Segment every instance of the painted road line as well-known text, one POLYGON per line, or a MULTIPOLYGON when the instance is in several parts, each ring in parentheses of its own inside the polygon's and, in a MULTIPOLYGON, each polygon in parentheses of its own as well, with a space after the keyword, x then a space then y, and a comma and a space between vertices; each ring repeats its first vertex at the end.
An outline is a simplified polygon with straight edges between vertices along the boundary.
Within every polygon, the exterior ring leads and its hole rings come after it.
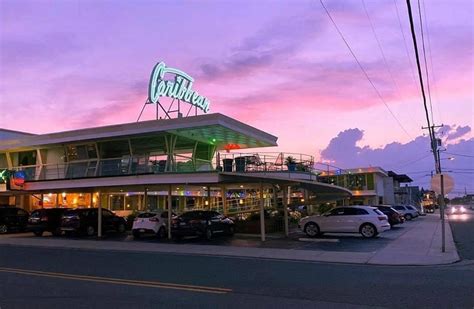
POLYGON ((73 280, 84 281, 113 284, 148 287, 155 288, 173 289, 197 292, 221 294, 232 292, 232 289, 213 287, 194 285, 177 284, 154 281, 147 281, 123 279, 115 278, 92 276, 68 274, 64 273, 49 272, 21 269, 0 267, 0 272, 4 272, 34 276, 38 276, 56 278, 73 280))
POLYGON ((326 239, 310 238, 300 238, 297 240, 305 242, 328 242, 335 243, 339 242, 339 239, 326 239))

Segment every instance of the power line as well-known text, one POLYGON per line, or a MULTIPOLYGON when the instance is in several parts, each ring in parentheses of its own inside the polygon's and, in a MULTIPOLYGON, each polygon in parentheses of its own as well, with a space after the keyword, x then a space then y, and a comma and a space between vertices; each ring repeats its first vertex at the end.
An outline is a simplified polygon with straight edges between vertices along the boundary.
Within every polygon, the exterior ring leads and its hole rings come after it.
POLYGON ((325 11, 335 28, 348 49, 367 79, 373 88, 377 95, 386 107, 392 116, 396 121, 403 131, 412 139, 412 137, 404 127, 383 98, 381 94, 374 84, 365 70, 358 59, 350 46, 340 30, 332 17, 323 2, 323 0, 320 0, 320 2, 325 11))
POLYGON ((437 172, 441 172, 439 161, 437 155, 436 143, 434 133, 434 127, 430 125, 430 120, 428 111, 425 92, 424 90, 423 79, 420 62, 415 32, 411 7, 410 0, 406 0, 409 17, 410 24, 410 28, 412 36, 414 47, 415 53, 418 72, 419 80, 422 93, 424 109, 429 131, 431 143, 431 147, 433 154, 435 162, 435 167, 437 172))
POLYGON ((425 71, 428 94, 429 101, 430 107, 431 119, 434 124, 434 122, 433 110, 432 103, 431 94, 429 76, 428 71, 428 67, 426 57, 425 43, 423 26, 422 15, 420 5, 420 0, 418 0, 418 8, 420 27, 421 36, 423 55, 425 67, 425 71))
POLYGON ((361 0, 362 3, 364 8, 365 13, 371 27, 373 35, 374 35, 376 41, 382 57, 385 65, 388 71, 395 88, 400 98, 401 98, 400 91, 397 83, 396 82, 391 69, 386 59, 385 54, 382 47, 379 39, 375 30, 375 28, 369 14, 364 0, 361 0))
POLYGON ((446 154, 448 154, 456 156, 460 156, 465 157, 474 158, 474 155, 470 155, 462 154, 453 153, 445 151, 446 154))
POLYGON ((407 57, 408 58, 411 70, 413 81, 416 83, 415 71, 413 65, 408 48, 408 47, 404 33, 399 12, 397 2, 397 0, 393 0, 395 5, 397 17, 399 24, 400 31, 402 35, 404 43, 404 45, 407 57))
POLYGON ((434 96, 436 99, 436 105, 435 103, 438 112, 438 116, 440 121, 443 122, 442 114, 441 114, 439 106, 439 102, 437 94, 438 92, 436 80, 434 72, 434 68, 432 55, 431 46, 431 41, 429 31, 428 20, 425 7, 425 3, 424 0, 422 0, 422 6, 425 23, 426 35, 428 43, 428 53, 430 60, 431 72, 431 76, 433 83, 434 92, 434 96))

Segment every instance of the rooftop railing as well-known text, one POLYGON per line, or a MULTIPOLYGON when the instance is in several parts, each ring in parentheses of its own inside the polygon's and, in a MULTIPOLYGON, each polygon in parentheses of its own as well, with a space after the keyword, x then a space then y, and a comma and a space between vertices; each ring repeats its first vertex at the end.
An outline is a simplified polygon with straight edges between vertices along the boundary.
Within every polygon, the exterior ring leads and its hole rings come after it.
POLYGON ((271 172, 287 172, 312 173, 314 161, 312 156, 293 153, 234 153, 217 153, 212 161, 194 159, 180 155, 174 155, 171 161, 165 155, 160 159, 151 159, 145 156, 124 156, 120 158, 100 159, 83 160, 64 163, 22 166, 15 167, 12 169, 25 171, 25 181, 53 180, 115 176, 170 173, 181 173, 215 171, 240 173, 271 172))

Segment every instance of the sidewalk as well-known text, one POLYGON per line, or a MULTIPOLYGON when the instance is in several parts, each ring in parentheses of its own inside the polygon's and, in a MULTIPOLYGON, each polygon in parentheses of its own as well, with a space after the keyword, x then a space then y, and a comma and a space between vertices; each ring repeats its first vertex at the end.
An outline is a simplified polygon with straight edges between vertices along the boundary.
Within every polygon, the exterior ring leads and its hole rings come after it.
POLYGON ((446 223, 446 252, 441 254, 441 225, 438 215, 429 215, 417 219, 409 225, 405 224, 403 232, 400 236, 392 240, 385 246, 376 251, 368 252, 308 250, 246 247, 241 246, 163 243, 155 243, 135 241, 123 241, 109 240, 105 241, 46 237, 41 238, 35 237, 24 237, 12 235, 1 235, 0 240, 0 245, 28 246, 52 248, 64 248, 88 250, 97 250, 168 253, 185 255, 192 254, 196 255, 219 256, 247 258, 259 258, 306 261, 384 265, 436 265, 453 263, 459 260, 453 239, 449 223, 446 223))

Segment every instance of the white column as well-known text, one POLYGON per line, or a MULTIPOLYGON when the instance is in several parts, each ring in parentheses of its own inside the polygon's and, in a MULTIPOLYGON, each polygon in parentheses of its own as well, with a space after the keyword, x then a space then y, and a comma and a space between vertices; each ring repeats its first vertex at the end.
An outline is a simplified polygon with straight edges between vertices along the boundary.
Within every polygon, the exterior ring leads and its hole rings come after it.
POLYGON ((168 220, 167 224, 168 234, 168 239, 170 239, 172 238, 171 231, 171 221, 172 215, 171 217, 172 211, 172 187, 173 186, 169 185, 168 190, 168 208, 167 206, 168 214, 168 220))
POLYGON ((285 187, 282 191, 283 193, 282 201, 283 199, 284 216, 284 220, 285 236, 287 237, 289 236, 289 232, 288 215, 288 202, 287 195, 288 191, 285 187))
POLYGON ((222 186, 221 189, 222 204, 223 210, 224 215, 227 216, 228 214, 227 199, 226 194, 226 190, 225 186, 222 186))
MULTIPOLYGON (((101 238, 102 236, 102 210, 101 203, 99 203, 98 206, 98 229, 97 227, 98 234, 98 238, 101 238)), ((100 197, 100 191, 99 193, 99 199, 100 197)))
POLYGON ((265 241, 265 227, 264 208, 263 189, 263 185, 261 182, 260 184, 259 202, 260 206, 260 227, 261 237, 261 241, 265 241))

